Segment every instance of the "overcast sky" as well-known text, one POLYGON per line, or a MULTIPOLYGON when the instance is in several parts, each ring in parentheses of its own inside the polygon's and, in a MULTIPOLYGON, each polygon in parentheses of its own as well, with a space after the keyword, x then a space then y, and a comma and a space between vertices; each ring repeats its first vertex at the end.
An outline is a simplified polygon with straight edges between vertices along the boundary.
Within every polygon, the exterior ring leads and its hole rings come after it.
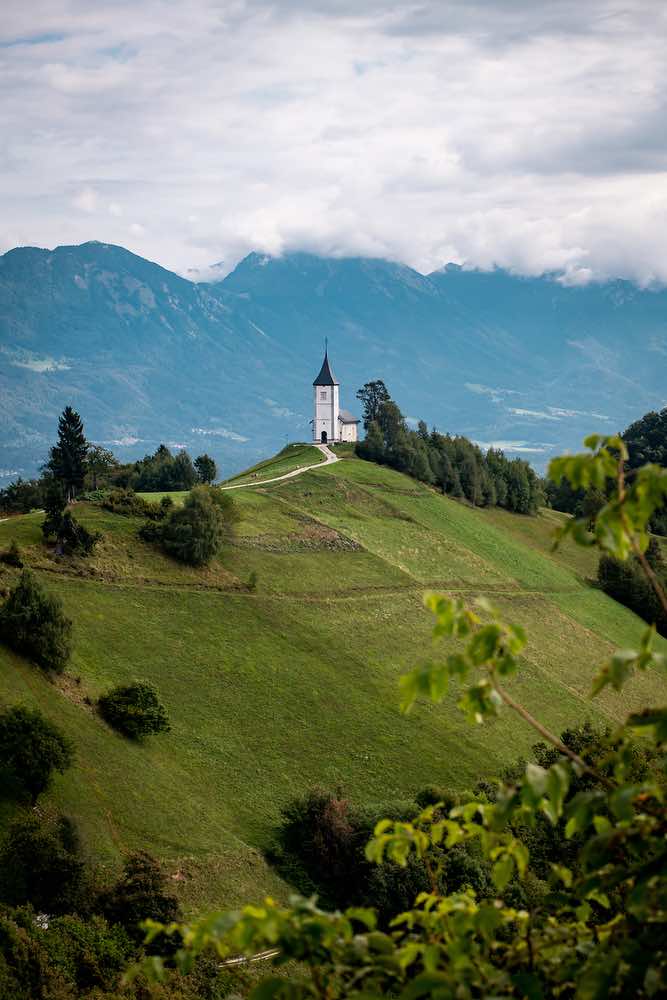
POLYGON ((427 272, 450 260, 480 267, 505 266, 526 274, 560 269, 574 282, 619 274, 641 282, 667 279, 667 4, 660 0, 439 0, 413 3, 379 0, 3 0, 0 21, 0 252, 21 244, 49 246, 95 239, 119 244, 181 272, 222 260, 227 270, 251 249, 272 253, 296 249, 389 257, 427 272))

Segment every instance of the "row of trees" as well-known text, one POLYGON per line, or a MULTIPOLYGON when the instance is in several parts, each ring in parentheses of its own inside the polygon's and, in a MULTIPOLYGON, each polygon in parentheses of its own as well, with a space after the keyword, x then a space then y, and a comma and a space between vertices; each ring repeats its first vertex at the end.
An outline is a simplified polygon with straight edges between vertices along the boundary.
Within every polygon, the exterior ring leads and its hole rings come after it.
POLYGON ((111 477, 111 483, 141 492, 180 491, 191 489, 197 483, 208 484, 213 482, 218 474, 214 460, 206 454, 199 455, 193 461, 185 449, 174 454, 162 443, 153 454, 144 456, 140 461, 122 466, 118 466, 111 477))
POLYGON ((357 454, 364 459, 387 465, 426 483, 437 486, 443 493, 453 497, 465 499, 475 506, 499 506, 516 513, 533 514, 544 500, 539 479, 528 463, 520 459, 508 459, 501 450, 489 449, 486 453, 465 437, 439 434, 435 429, 430 432, 425 422, 420 421, 417 430, 410 430, 398 406, 391 398, 383 382, 375 381, 365 385, 357 394, 363 405, 366 438, 357 445, 357 454))
POLYGON ((177 491, 190 489, 198 483, 211 484, 218 475, 215 461, 205 452, 193 460, 185 449, 174 454, 162 443, 153 454, 144 456, 140 461, 121 464, 110 450, 87 441, 81 416, 71 406, 67 406, 59 418, 57 443, 52 447, 39 479, 25 480, 19 478, 0 491, 0 511, 7 513, 25 513, 44 506, 56 487, 62 495, 63 506, 77 498, 83 491, 124 487, 140 491, 177 491))

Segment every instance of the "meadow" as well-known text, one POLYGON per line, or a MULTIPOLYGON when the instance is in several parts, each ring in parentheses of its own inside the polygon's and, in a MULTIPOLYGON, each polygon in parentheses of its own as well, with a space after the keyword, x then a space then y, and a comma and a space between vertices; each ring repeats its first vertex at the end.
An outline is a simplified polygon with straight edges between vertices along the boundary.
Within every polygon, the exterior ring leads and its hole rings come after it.
MULTIPOLYGON (((65 676, 52 682, 36 668, 0 646, 0 702, 36 704, 76 740, 77 762, 44 800, 76 818, 90 860, 114 870, 124 851, 142 847, 163 859, 187 910, 234 905, 270 893, 283 898, 288 891, 261 856, 285 802, 314 785, 339 788, 355 802, 406 798, 432 782, 464 790, 530 750, 534 733, 509 714, 472 729, 458 712, 455 691, 442 706, 422 705, 405 717, 398 710, 398 677, 422 658, 432 656, 431 621, 423 606, 424 590, 438 589, 470 599, 483 593, 529 631, 529 645, 512 692, 555 731, 585 719, 611 726, 629 710, 665 696, 663 678, 642 675, 621 696, 608 690, 593 703, 589 698, 591 676, 615 646, 635 645, 643 623, 592 585, 596 556, 569 543, 552 553, 552 532, 563 516, 547 510, 533 518, 470 508, 394 471, 351 458, 286 481, 233 493, 242 515, 236 538, 210 567, 200 570, 179 565, 136 537, 140 522, 79 502, 75 516, 104 537, 90 560, 57 561, 41 542, 39 513, 0 523, 0 547, 15 537, 46 588, 59 595, 75 624, 73 656, 65 676), (113 684, 138 678, 154 682, 171 717, 171 733, 133 745, 109 729, 94 712, 93 701, 113 684)), ((287 472, 283 454, 259 467, 262 479, 287 472)), ((1 567, 0 587, 10 586, 17 571, 1 567)))

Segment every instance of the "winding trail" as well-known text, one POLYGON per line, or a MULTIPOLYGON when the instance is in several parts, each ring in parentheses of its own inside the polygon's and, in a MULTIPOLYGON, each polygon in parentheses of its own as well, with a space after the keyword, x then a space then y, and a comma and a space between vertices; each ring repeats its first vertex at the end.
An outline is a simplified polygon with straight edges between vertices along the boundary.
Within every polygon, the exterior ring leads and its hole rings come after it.
POLYGON ((321 468, 339 461, 339 459, 330 449, 327 445, 321 444, 313 444, 325 457, 325 461, 312 465, 300 467, 280 476, 265 480, 225 486, 220 486, 219 489, 224 490, 231 490, 244 488, 261 486, 295 477, 307 471, 321 468))

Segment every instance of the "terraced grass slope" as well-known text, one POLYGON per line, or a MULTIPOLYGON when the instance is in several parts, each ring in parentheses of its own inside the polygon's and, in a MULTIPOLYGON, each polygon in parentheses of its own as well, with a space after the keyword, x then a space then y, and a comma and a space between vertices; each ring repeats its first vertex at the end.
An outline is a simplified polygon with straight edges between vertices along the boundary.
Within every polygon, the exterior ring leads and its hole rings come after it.
MULTIPOLYGON (((551 530, 561 516, 547 511, 534 518, 470 509, 388 469, 351 458, 273 485, 234 492, 243 516, 236 541, 206 570, 183 567, 136 539, 137 522, 86 504, 77 504, 76 516, 105 535, 91 561, 56 562, 41 542, 38 513, 0 523, 0 547, 15 536, 44 584, 60 595, 75 624, 75 651, 66 677, 51 684, 39 670, 0 646, 0 702, 35 704, 71 734, 78 746, 77 766, 56 782, 50 801, 76 818, 91 859, 114 866, 125 849, 144 847, 164 858, 187 907, 224 906, 286 890, 260 856, 283 802, 314 784, 342 787, 353 799, 378 801, 410 794, 429 782, 468 788, 478 776, 493 774, 530 747, 534 735, 509 714, 482 728, 469 728, 455 708, 455 694, 443 707, 423 706, 405 718, 398 711, 397 677, 431 650, 429 617, 421 605, 424 589, 437 588, 471 597, 484 592, 529 630, 530 644, 514 690, 537 715, 556 730, 578 720, 612 721, 649 699, 665 697, 665 683, 656 676, 641 677, 622 697, 609 691, 593 703, 587 698, 593 670, 615 645, 633 644, 642 625, 637 618, 585 582, 595 574, 595 555, 570 546, 553 555, 550 551, 551 530), (109 730, 88 704, 113 683, 144 677, 156 684, 172 718, 172 733, 135 746, 109 730), (259 579, 255 593, 246 585, 253 570, 259 579)), ((0 585, 9 586, 16 572, 2 566, 0 585)), ((263 467, 262 479, 276 473, 280 459, 263 467)))

